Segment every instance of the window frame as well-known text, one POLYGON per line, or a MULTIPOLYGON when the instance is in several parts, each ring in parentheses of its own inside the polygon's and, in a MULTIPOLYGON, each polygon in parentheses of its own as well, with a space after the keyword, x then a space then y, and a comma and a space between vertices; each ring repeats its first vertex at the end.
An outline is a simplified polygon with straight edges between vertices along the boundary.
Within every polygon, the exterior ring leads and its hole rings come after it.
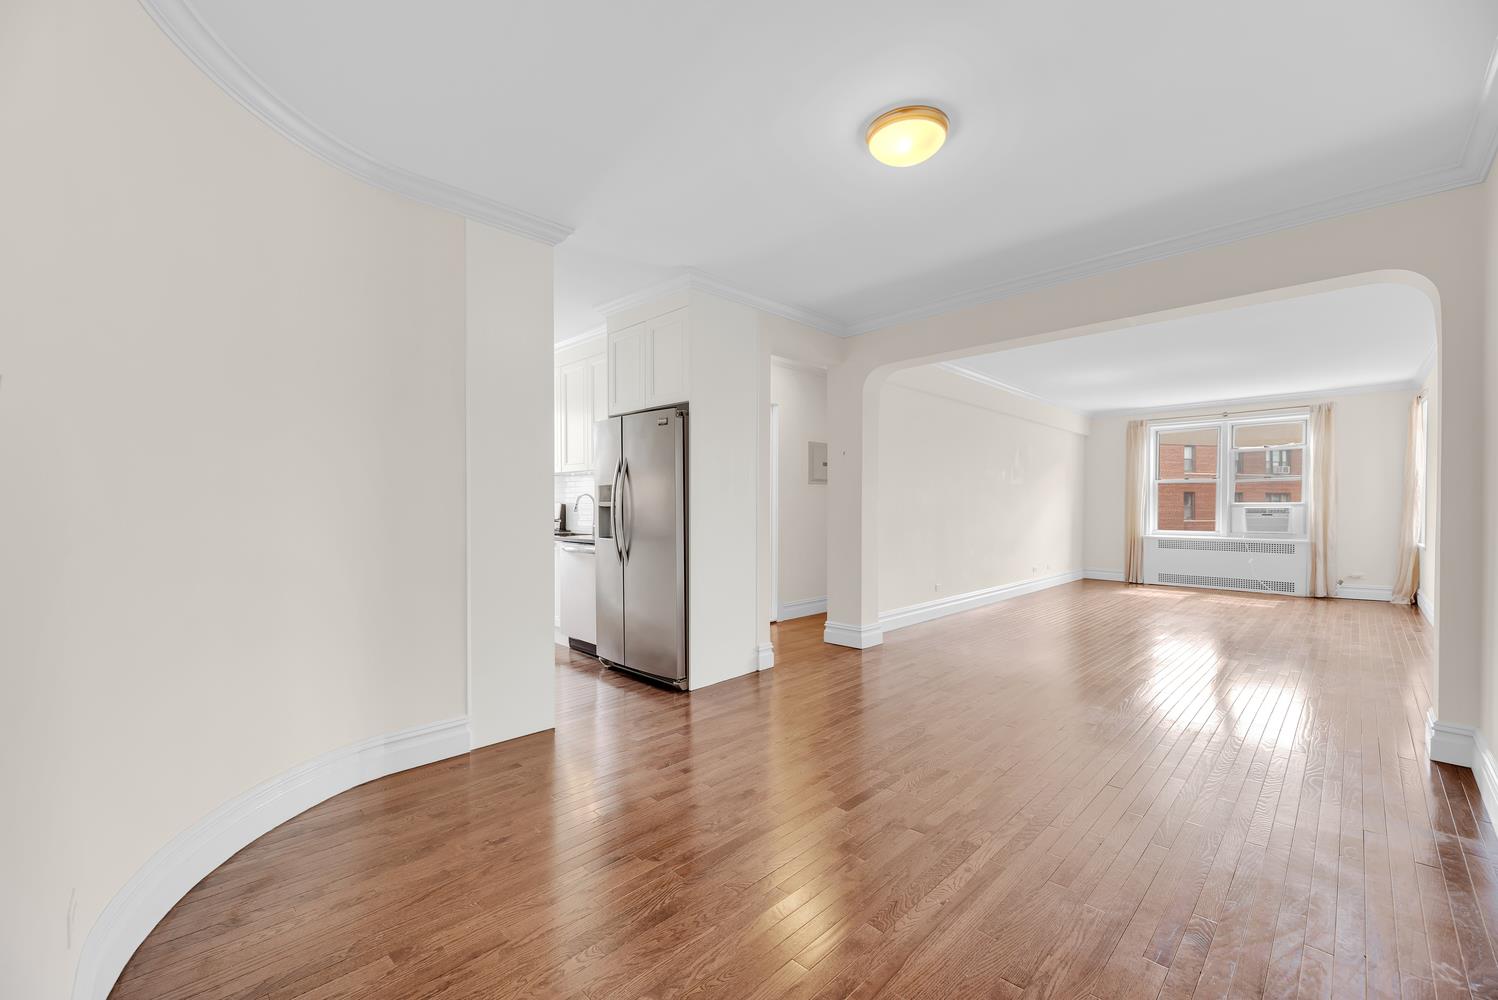
MULTIPOLYGON (((1259 537, 1247 532, 1233 530, 1234 507, 1279 506, 1306 506, 1309 493, 1307 473, 1310 467, 1309 410, 1292 410, 1271 415, 1209 419, 1158 420, 1149 422, 1149 494, 1147 506, 1147 535, 1165 537, 1259 537), (1215 526, 1212 530, 1164 529, 1159 528, 1159 486, 1186 482, 1203 484, 1209 480, 1160 479, 1160 438, 1161 432, 1215 429, 1218 435, 1216 476, 1211 481, 1216 494, 1215 526), (1245 451, 1261 450, 1267 455, 1271 452, 1291 452, 1299 449, 1302 454, 1300 481, 1302 499, 1298 501, 1238 501, 1240 456, 1245 451), (1302 444, 1278 448, 1240 449, 1235 446, 1234 432, 1237 427, 1280 423, 1300 423, 1302 444)), ((1249 482, 1264 482, 1268 476, 1249 477, 1249 482)), ((1287 540, 1305 540, 1305 535, 1287 536, 1287 540)), ((1198 461, 1193 472, 1203 472, 1198 461)), ((1282 463, 1293 468, 1293 460, 1282 463)))

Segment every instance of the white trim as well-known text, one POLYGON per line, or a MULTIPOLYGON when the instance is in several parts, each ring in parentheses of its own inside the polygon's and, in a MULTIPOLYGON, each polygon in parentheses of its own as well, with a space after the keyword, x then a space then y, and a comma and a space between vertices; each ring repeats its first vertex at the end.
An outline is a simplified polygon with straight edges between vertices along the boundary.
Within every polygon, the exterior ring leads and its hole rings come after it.
POLYGON ((1489 819, 1498 814, 1498 766, 1480 730, 1474 730, 1475 754, 1472 770, 1482 798, 1482 804, 1489 819))
POLYGON ((834 622, 830 620, 824 624, 824 642, 859 649, 867 649, 881 644, 883 640, 883 631, 878 623, 867 625, 852 625, 834 622))
POLYGON ((766 298, 732 285, 716 277, 693 268, 687 268, 680 274, 595 306, 595 310, 606 317, 630 309, 676 294, 689 291, 703 292, 836 335, 846 334, 846 328, 835 319, 797 306, 766 298))
POLYGON ((1392 601, 1393 592, 1391 587, 1376 587, 1340 585, 1336 587, 1336 597, 1340 599, 1375 601, 1387 603, 1392 601))
POLYGON ((90 931, 80 953, 72 996, 76 1000, 105 1000, 130 957, 165 914, 205 876, 255 839, 309 808, 355 786, 394 773, 468 752, 471 740, 465 716, 376 737, 321 755, 231 799, 162 846, 109 902, 90 931))
MULTIPOLYGON (((1238 407, 1274 408, 1288 411, 1299 410, 1306 411, 1316 401, 1378 392, 1417 391, 1423 384, 1423 379, 1412 379, 1389 382, 1342 387, 1306 392, 1288 393, 1152 407, 1090 411, 1084 415, 1091 417, 1127 417, 1189 420, 1195 418, 1207 421, 1218 421, 1232 418, 1230 412, 1225 419, 1220 410, 1238 407), (1265 407, 1261 404, 1284 404, 1276 407, 1265 407)), ((1274 415, 1264 415, 1261 419, 1274 420, 1274 415)))
POLYGON ((901 325, 1165 258, 1225 244, 1483 182, 1498 152, 1498 45, 1493 47, 1462 154, 1449 166, 1426 171, 1413 176, 1269 214, 1252 217, 1105 253, 1077 262, 1035 272, 935 300, 922 306, 870 315, 846 325, 847 335, 857 335, 901 325))
POLYGON ((1473 726, 1441 722, 1437 719, 1433 708, 1428 711, 1427 722, 1427 739, 1428 755, 1431 760, 1471 768, 1476 757, 1477 731, 1473 726))
POLYGON ((984 606, 1083 579, 1083 571, 1071 571, 1051 576, 978 590, 897 609, 880 615, 879 622, 882 631, 887 632, 984 606))
POLYGON ((780 603, 781 483, 780 413, 779 404, 770 402, 770 439, 771 519, 770 548, 771 570, 770 582, 772 611, 777 621, 782 619, 780 603))
MULTIPOLYGON (((1421 613, 1433 627, 1435 624, 1435 608, 1434 601, 1430 597, 1426 591, 1422 589, 1417 591, 1416 598, 1417 607, 1421 613)), ((1498 804, 1498 800, 1495 800, 1495 804, 1498 804)))
POLYGON ((559 353, 563 351, 582 344, 592 339, 606 337, 607 330, 606 326, 598 326, 582 333, 555 343, 554 348, 554 353, 559 353))
POLYGON ((823 596, 804 600, 784 602, 777 608, 777 620, 783 621, 825 613, 827 608, 827 598, 823 596))
POLYGON ((1430 760, 1472 769, 1483 803, 1484 810, 1491 816, 1498 812, 1498 766, 1481 730, 1476 727, 1442 722, 1436 719, 1433 707, 1427 714, 1427 747, 1430 760))
MULTIPOLYGON (((1498 150, 1498 51, 1493 50, 1461 156, 1453 164, 1396 181, 1282 211, 1146 243, 944 297, 921 306, 871 315, 850 323, 737 288, 702 272, 688 271, 688 285, 841 336, 857 335, 946 313, 1139 264, 1482 182, 1498 150)), ((141 0, 142 6, 174 44, 214 82, 277 131, 319 157, 376 186, 553 246, 570 236, 573 228, 378 160, 319 127, 272 92, 194 12, 188 0, 141 0)))
POLYGON ((820 364, 798 360, 778 355, 772 355, 770 361, 771 365, 782 369, 810 373, 825 377, 828 373, 828 366, 820 364))
POLYGON ((762 643, 757 648, 757 662, 759 670, 763 670, 773 668, 775 660, 773 643, 762 643))
POLYGON ((173 43, 218 86, 283 136, 325 161, 377 187, 549 245, 559 244, 573 232, 571 227, 381 161, 327 132, 279 97, 235 55, 197 15, 189 0, 141 0, 141 5, 173 43))
POLYGON ((1017 396, 1039 402, 1081 415, 1086 416, 1086 412, 1044 396, 1022 389, 980 372, 962 366, 959 361, 937 362, 937 367, 992 388, 1017 396))
POLYGON ((1117 582, 1125 582, 1125 576, 1123 570, 1091 569, 1083 569, 1083 579, 1117 582))

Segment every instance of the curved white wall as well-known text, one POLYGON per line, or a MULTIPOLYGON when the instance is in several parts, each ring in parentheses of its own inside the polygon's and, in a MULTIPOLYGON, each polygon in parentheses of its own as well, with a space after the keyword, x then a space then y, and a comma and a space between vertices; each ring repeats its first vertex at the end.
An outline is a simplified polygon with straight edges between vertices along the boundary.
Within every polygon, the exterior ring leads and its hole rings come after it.
POLYGON ((0 824, 0 994, 44 1000, 68 996, 82 943, 106 903, 157 849, 233 796, 320 754, 376 736, 465 714, 464 220, 374 189, 326 165, 267 128, 204 78, 135 4, 97 0, 7 0, 0 20, 0 458, 0 785, 5 819, 0 824))

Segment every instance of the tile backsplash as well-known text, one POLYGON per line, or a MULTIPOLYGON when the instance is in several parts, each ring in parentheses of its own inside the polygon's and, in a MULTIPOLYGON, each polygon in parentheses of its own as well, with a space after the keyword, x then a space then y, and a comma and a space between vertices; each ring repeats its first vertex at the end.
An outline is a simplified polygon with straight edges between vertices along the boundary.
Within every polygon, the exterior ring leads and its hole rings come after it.
POLYGON ((555 506, 565 502, 568 506, 568 528, 574 531, 592 531, 595 503, 585 498, 575 511, 574 506, 583 493, 592 496, 595 492, 592 472, 580 473, 559 473, 554 475, 554 496, 552 516, 556 514, 555 506))

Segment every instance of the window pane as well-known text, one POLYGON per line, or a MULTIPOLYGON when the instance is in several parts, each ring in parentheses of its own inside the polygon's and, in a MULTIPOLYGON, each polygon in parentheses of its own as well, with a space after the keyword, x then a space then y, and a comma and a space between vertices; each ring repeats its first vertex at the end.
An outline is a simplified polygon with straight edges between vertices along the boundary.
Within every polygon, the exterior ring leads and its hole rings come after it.
POLYGON ((1216 478, 1219 432, 1216 427, 1195 429, 1161 431, 1158 435, 1157 478, 1162 480, 1181 479, 1212 481, 1216 478))
POLYGON ((1243 451, 1234 451, 1233 456, 1233 465, 1235 476, 1240 479, 1291 477, 1301 477, 1303 468, 1304 449, 1296 447, 1243 451))
POLYGON ((1233 447, 1238 448, 1265 448, 1289 445, 1303 445, 1305 438, 1305 422, 1297 420, 1279 423, 1239 424, 1235 426, 1233 432, 1233 447))
POLYGON ((1216 531, 1216 485, 1210 482, 1197 483, 1162 483, 1157 485, 1157 529, 1164 531, 1216 531))
POLYGON ((1263 503, 1303 502, 1302 479, 1296 478, 1264 479, 1246 481, 1240 478, 1235 484, 1235 502, 1256 504, 1263 503))

